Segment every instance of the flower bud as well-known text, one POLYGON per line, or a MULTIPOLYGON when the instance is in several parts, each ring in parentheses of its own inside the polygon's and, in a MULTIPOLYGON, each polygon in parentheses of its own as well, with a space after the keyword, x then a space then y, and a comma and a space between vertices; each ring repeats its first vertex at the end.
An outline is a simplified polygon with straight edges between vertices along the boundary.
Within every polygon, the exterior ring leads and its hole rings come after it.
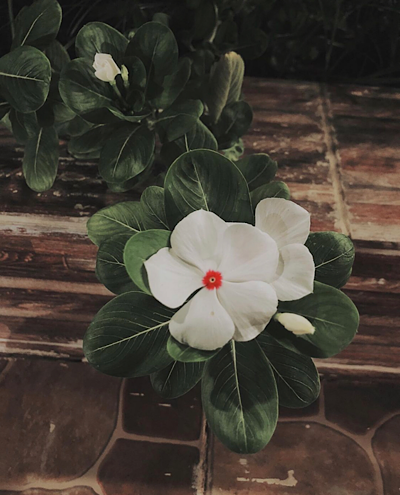
POLYGON ((296 335, 314 334, 316 328, 311 324, 309 320, 297 314, 291 313, 277 313, 274 318, 289 331, 290 331, 296 335))
POLYGON ((121 75, 125 88, 129 89, 129 72, 126 66, 122 64, 121 69, 121 75))
POLYGON ((93 65, 93 67, 95 70, 95 76, 99 79, 104 82, 113 82, 116 76, 121 73, 120 69, 114 61, 111 55, 102 53, 96 53, 93 65))

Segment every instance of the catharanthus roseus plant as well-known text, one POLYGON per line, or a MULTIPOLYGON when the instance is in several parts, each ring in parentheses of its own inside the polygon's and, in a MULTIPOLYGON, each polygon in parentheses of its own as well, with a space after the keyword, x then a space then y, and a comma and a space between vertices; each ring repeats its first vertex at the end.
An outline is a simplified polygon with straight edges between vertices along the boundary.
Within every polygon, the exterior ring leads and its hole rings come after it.
POLYGON ((234 164, 224 156, 210 150, 195 150, 182 154, 168 170, 163 187, 152 186, 145 190, 140 201, 120 203, 99 211, 88 222, 89 237, 99 246, 96 270, 98 278, 118 296, 104 306, 95 317, 84 338, 84 351, 88 361, 97 369, 112 376, 129 377, 149 375, 154 389, 166 399, 181 396, 201 381, 202 403, 210 428, 226 446, 236 452, 247 453, 257 452, 268 443, 276 427, 279 404, 288 407, 303 407, 313 402, 319 395, 319 376, 311 358, 327 358, 341 351, 351 342, 357 330, 359 318, 357 310, 349 298, 339 290, 350 276, 355 251, 348 237, 332 232, 310 233, 310 217, 307 211, 290 200, 287 187, 281 182, 272 182, 277 166, 267 155, 251 155, 234 164))
POLYGON ((175 36, 168 25, 170 17, 156 13, 151 20, 124 34, 104 23, 94 22, 85 25, 76 36, 75 45, 76 58, 72 61, 63 46, 55 40, 61 21, 61 8, 56 0, 35 0, 31 5, 22 9, 15 20, 15 33, 10 53, 0 59, 0 118, 11 129, 19 144, 25 147, 23 170, 28 186, 39 193, 52 187, 57 174, 60 138, 68 139, 68 151, 76 158, 82 160, 98 160, 100 174, 112 190, 123 191, 136 187, 146 180, 153 184, 161 181, 166 168, 185 150, 203 148, 223 151, 236 159, 244 152, 240 137, 248 130, 252 120, 252 110, 244 100, 241 91, 245 64, 240 55, 227 49, 216 53, 209 51, 208 56, 194 48, 179 51, 175 36), (156 156, 156 143, 161 144, 160 153, 163 165, 154 170, 153 166, 156 156))
POLYGON ((133 188, 155 174, 152 168, 154 162, 157 141, 162 144, 161 153, 165 168, 182 153, 189 149, 205 148, 214 150, 232 148, 249 128, 252 118, 252 111, 241 95, 244 70, 244 63, 240 56, 232 52, 224 55, 209 68, 207 81, 202 77, 203 87, 198 87, 198 76, 192 71, 193 61, 189 56, 179 57, 178 45, 174 35, 167 25, 156 20, 144 24, 135 31, 130 39, 108 25, 97 22, 85 25, 77 35, 75 46, 78 58, 70 62, 62 73, 59 86, 63 102, 88 124, 89 128, 70 140, 68 148, 72 155, 80 159, 99 159, 99 172, 112 189, 121 191, 133 188))

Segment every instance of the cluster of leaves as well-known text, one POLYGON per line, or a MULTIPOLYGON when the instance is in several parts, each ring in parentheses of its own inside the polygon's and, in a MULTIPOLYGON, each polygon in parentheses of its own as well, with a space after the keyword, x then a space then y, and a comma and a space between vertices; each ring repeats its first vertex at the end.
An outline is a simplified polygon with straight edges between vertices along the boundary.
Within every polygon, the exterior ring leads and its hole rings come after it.
POLYGON ((238 157, 243 151, 240 138, 248 129, 252 120, 252 110, 242 97, 241 90, 244 72, 244 62, 238 54, 231 52, 217 58, 204 56, 200 64, 195 55, 180 57, 176 38, 168 26, 168 16, 154 14, 154 20, 143 24, 128 38, 109 25, 98 22, 89 23, 80 30, 75 41, 76 58, 72 62, 62 45, 55 40, 61 21, 61 10, 57 0, 36 0, 32 5, 21 10, 15 21, 15 34, 11 52, 0 58, 0 107, 4 123, 9 125, 18 142, 25 146, 23 169, 28 186, 39 192, 49 189, 55 180, 58 162, 58 137, 64 136, 69 139, 68 150, 75 157, 82 160, 99 159, 99 172, 112 190, 123 191, 136 187, 151 176, 155 158, 156 142, 162 142, 161 154, 165 170, 176 157, 188 149, 228 150, 229 156, 238 157), (93 64, 96 53, 110 54, 118 66, 125 69, 125 76, 117 75, 114 86, 95 77, 93 64))
POLYGON ((267 38, 268 46, 262 57, 255 63, 250 65, 250 71, 260 76, 297 77, 317 79, 338 79, 348 81, 358 81, 373 84, 399 84, 400 50, 400 3, 396 0, 303 0, 299 3, 288 0, 264 0, 251 14, 259 28, 263 30, 267 38))
POLYGON ((28 185, 37 192, 50 188, 54 181, 57 173, 59 152, 57 127, 66 120, 71 119, 76 115, 62 102, 58 89, 58 82, 62 68, 69 60, 68 54, 56 38, 61 23, 62 15, 61 8, 56 0, 37 0, 34 4, 21 10, 15 20, 15 29, 11 51, 0 59, 0 117, 4 123, 10 127, 18 143, 25 146, 23 170, 28 185))
POLYGON ((157 20, 143 24, 130 40, 113 28, 103 23, 89 23, 78 33, 75 46, 79 58, 70 62, 62 73, 59 86, 62 99, 80 118, 91 124, 90 128, 70 140, 68 150, 74 157, 82 159, 99 159, 99 172, 113 190, 128 190, 147 179, 151 173, 154 160, 156 136, 162 145, 161 153, 164 163, 168 166, 175 158, 188 149, 208 148, 213 150, 229 148, 248 130, 252 119, 252 111, 241 95, 244 70, 243 60, 235 53, 226 54, 210 67, 207 82, 203 78, 199 79, 193 69, 193 60, 188 57, 178 57, 178 47, 175 37, 167 25, 157 20), (125 66, 129 74, 129 83, 125 85, 120 74, 116 78, 118 93, 108 84, 99 80, 95 77, 92 65, 96 52, 110 53, 119 67, 125 66), (207 92, 196 91, 200 83, 207 86, 207 92))
POLYGON ((145 190, 139 202, 125 202, 99 210, 88 222, 88 234, 92 241, 99 246, 96 271, 100 281, 117 296, 100 310, 89 327, 84 339, 84 352, 90 364, 103 373, 121 377, 149 376, 154 389, 164 398, 174 398, 183 395, 201 381, 203 407, 211 429, 227 447, 236 452, 245 453, 257 452, 268 443, 276 427, 279 404, 288 407, 305 407, 318 398, 320 387, 318 374, 311 357, 327 358, 341 351, 352 341, 358 326, 358 312, 349 298, 339 290, 349 278, 354 258, 354 249, 349 237, 333 232, 311 233, 306 244, 313 256, 316 268, 314 293, 299 300, 279 304, 278 311, 294 313, 306 317, 316 329, 313 335, 295 336, 273 319, 257 338, 248 342, 231 342, 217 351, 205 352, 180 344, 169 335, 168 325, 175 311, 163 306, 152 297, 143 262, 162 248, 168 246, 171 231, 178 222, 193 211, 201 209, 212 211, 226 221, 254 224, 254 210, 260 200, 270 197, 289 198, 289 190, 283 182, 272 182, 278 165, 265 154, 250 155, 234 163, 220 154, 210 150, 195 150, 184 153, 171 165, 165 178, 164 187, 152 186, 145 190))

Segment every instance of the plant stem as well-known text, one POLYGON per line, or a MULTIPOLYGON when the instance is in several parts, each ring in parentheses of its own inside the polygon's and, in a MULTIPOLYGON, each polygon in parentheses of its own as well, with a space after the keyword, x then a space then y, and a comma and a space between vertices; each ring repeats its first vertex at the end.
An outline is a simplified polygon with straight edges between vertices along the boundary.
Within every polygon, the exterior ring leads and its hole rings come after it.
POLYGON ((10 26, 12 39, 14 39, 15 35, 14 15, 13 12, 13 0, 8 0, 8 10, 10 26))
POLYGON ((121 93, 117 86, 117 84, 115 80, 109 83, 112 87, 114 91, 120 100, 125 103, 121 93))

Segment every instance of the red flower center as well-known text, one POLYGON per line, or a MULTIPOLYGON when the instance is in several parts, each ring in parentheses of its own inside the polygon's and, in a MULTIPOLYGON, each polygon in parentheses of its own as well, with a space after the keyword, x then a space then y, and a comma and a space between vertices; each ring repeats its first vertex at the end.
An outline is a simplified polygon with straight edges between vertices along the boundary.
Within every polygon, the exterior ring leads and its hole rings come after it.
POLYGON ((209 270, 203 278, 202 282, 203 282, 204 286, 209 290, 218 289, 222 284, 222 275, 219 271, 209 270))

